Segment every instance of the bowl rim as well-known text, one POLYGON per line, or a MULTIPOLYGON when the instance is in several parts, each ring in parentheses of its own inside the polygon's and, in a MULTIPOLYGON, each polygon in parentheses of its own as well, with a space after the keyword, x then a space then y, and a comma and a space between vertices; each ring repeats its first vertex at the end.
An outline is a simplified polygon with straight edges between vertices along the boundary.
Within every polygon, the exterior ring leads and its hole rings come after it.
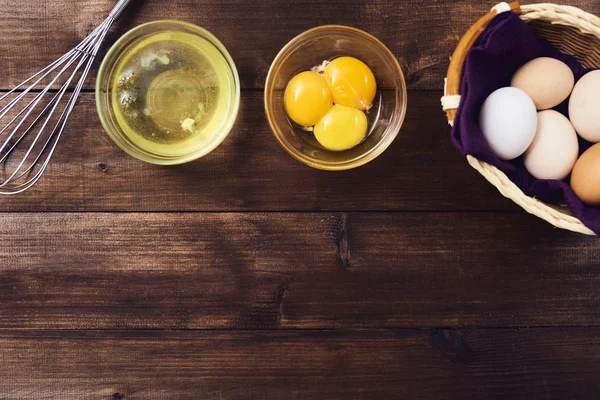
POLYGON ((396 138, 403 126, 407 111, 408 104, 406 80, 404 74, 396 56, 392 52, 383 42, 373 35, 365 31, 351 26, 336 24, 330 24, 317 26, 302 32, 290 40, 277 54, 270 66, 265 83, 264 98, 265 113, 272 133, 283 148, 293 157, 304 164, 316 169, 331 171, 341 171, 356 168, 364 165, 374 160, 386 150, 396 138), (271 90, 270 89, 275 79, 275 67, 290 50, 299 41, 304 37, 315 32, 330 29, 339 29, 355 33, 364 36, 374 42, 388 55, 400 78, 401 85, 400 89, 403 100, 403 104, 394 124, 390 124, 386 129, 386 134, 389 129, 393 129, 396 131, 388 135, 384 135, 385 139, 380 141, 377 145, 362 155, 359 159, 340 163, 331 163, 316 161, 297 152, 292 148, 286 145, 278 133, 278 129, 269 106, 270 102, 269 98, 271 90))
MULTIPOLYGON (((96 77, 95 98, 97 112, 104 130, 117 147, 136 159, 152 164, 161 165, 177 165, 187 163, 203 157, 215 150, 229 135, 238 117, 241 99, 241 87, 239 75, 235 62, 226 47, 214 34, 202 27, 186 21, 171 19, 150 21, 136 26, 124 33, 108 50, 101 63, 96 77), (229 119, 221 128, 222 135, 210 145, 199 151, 193 151, 182 156, 170 157, 163 157, 143 150, 139 147, 124 141, 115 131, 114 124, 109 121, 109 111, 102 106, 102 93, 105 89, 102 78, 107 74, 117 59, 117 54, 121 52, 136 33, 149 27, 165 25, 177 26, 187 28, 201 36, 215 47, 225 59, 232 73, 235 92, 232 100, 232 106, 229 119)), ((167 30, 158 28, 153 34, 167 30)))

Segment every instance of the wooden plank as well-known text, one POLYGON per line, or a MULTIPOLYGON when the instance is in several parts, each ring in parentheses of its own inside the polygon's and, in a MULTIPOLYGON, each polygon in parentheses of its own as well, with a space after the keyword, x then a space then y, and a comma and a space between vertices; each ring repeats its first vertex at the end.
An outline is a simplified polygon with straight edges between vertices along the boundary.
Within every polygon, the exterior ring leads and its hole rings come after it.
MULTIPOLYGON (((278 51, 291 39, 305 30, 323 24, 346 24, 364 29, 378 36, 399 56, 412 88, 431 88, 440 89, 448 58, 460 35, 468 28, 469 24, 489 7, 485 5, 475 6, 469 1, 434 3, 426 2, 416 7, 410 2, 341 2, 327 2, 315 1, 286 4, 273 0, 256 2, 250 8, 244 0, 212 1, 177 0, 167 2, 147 1, 134 3, 118 24, 108 41, 112 43, 129 29, 142 23, 159 19, 182 19, 204 27, 216 35, 227 47, 238 66, 244 88, 262 88, 270 65, 278 51), (449 18, 448 12, 459 19, 455 22, 449 18), (458 12, 468 4, 467 13, 458 12)), ((43 8, 36 2, 25 2, 15 5, 5 2, 0 7, 0 34, 4 39, 0 45, 0 51, 4 56, 0 62, 0 69, 9 73, 2 85, 13 85, 50 62, 72 47, 106 16, 115 0, 94 0, 82 2, 81 6, 73 7, 73 0, 59 0, 45 3, 43 8)), ((91 79, 86 88, 93 88, 91 79)))
MULTIPOLYGON (((290 39, 307 29, 324 24, 345 24, 363 29, 380 38, 397 56, 406 74, 409 88, 441 90, 448 65, 448 60, 463 33, 492 6, 495 2, 476 2, 468 0, 416 1, 321 1, 285 2, 270 0, 253 2, 250 7, 246 1, 238 0, 216 1, 171 0, 167 2, 155 1, 139 1, 134 3, 117 25, 107 42, 112 43, 126 31, 142 23, 160 19, 181 19, 203 26, 215 34, 227 47, 239 67, 243 88, 262 88, 270 65, 276 54, 290 39)), ((42 2, 36 1, 0 2, 0 68, 3 72, 2 88, 11 88, 28 76, 51 62, 73 46, 105 18, 115 0, 88 0, 75 2, 71 0, 54 0, 42 2)), ((569 3, 600 16, 600 4, 595 0, 573 0, 569 3)), ((93 88, 94 69, 86 88, 93 88)))
POLYGON ((331 399, 361 398, 366 399, 398 398, 439 399, 496 398, 527 399, 537 398, 556 399, 597 398, 600 394, 597 377, 600 372, 600 330, 595 328, 452 331, 444 330, 309 331, 165 332, 140 331, 38 332, 0 331, 0 398, 13 400, 65 398, 115 400, 167 400, 283 398, 290 399, 324 398, 331 399))
POLYGON ((219 329, 238 328, 283 329, 470 326, 597 326, 600 316, 600 286, 599 245, 596 239, 554 229, 548 224, 524 213, 261 213, 75 214, 1 214, 0 221, 0 328, 33 329, 219 329))
POLYGON ((0 199, 0 211, 245 211, 268 210, 286 211, 305 210, 463 210, 518 209, 511 202, 505 199, 475 171, 471 169, 451 143, 448 126, 439 104, 440 92, 411 92, 409 112, 404 126, 395 142, 380 158, 356 170, 336 173, 313 170, 296 161, 283 150, 273 136, 264 116, 262 93, 245 91, 242 101, 242 108, 235 128, 225 142, 207 157, 183 166, 163 167, 146 164, 130 157, 115 146, 100 125, 91 93, 84 95, 48 169, 39 183, 27 193, 0 199))

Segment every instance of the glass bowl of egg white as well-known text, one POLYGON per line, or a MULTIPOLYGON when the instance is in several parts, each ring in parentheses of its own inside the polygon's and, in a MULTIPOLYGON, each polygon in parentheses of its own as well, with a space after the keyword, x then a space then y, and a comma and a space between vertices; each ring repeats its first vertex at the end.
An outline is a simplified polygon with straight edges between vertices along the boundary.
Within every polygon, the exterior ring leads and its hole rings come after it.
POLYGON ((311 167, 324 170, 347 170, 361 166, 373 160, 385 151, 397 136, 403 123, 407 106, 407 92, 405 80, 397 59, 381 41, 366 32, 348 26, 328 25, 314 28, 303 33, 290 41, 277 55, 270 68, 265 85, 265 109, 268 121, 275 136, 284 149, 295 158, 311 167))
POLYGON ((172 165, 186 163, 204 156, 216 148, 227 137, 235 122, 240 102, 240 85, 237 70, 233 60, 224 46, 216 37, 203 28, 181 21, 164 20, 143 24, 126 33, 110 49, 103 61, 98 74, 96 90, 96 103, 99 116, 105 130, 117 146, 129 154, 145 162, 161 165, 172 165))

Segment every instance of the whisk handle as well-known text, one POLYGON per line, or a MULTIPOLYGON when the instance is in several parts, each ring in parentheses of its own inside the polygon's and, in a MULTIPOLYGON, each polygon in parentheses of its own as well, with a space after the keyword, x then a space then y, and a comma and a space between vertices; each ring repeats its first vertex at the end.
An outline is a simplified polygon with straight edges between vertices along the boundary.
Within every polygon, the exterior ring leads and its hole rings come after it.
POLYGON ((109 15, 109 18, 113 20, 113 21, 119 18, 122 13, 129 4, 130 4, 131 0, 119 0, 118 2, 109 15))

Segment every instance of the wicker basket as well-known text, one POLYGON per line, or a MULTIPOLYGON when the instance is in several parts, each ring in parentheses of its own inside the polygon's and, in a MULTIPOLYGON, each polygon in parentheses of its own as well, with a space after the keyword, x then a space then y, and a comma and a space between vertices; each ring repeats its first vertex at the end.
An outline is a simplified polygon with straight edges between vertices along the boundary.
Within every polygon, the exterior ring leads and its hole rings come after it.
MULTIPOLYGON (((487 25, 497 13, 511 10, 519 14, 521 19, 530 24, 537 36, 548 40, 562 52, 573 56, 586 68, 600 68, 600 18, 574 7, 545 4, 520 5, 516 2, 499 4, 489 13, 474 24, 461 40, 452 57, 448 73, 442 105, 447 114, 449 124, 453 125, 460 100, 460 88, 463 71, 468 51, 472 48, 487 25)), ((590 235, 595 234, 588 228, 567 209, 547 204, 526 195, 497 168, 468 155, 467 159, 470 165, 478 171, 506 197, 512 200, 528 212, 542 218, 556 227, 590 235)))

